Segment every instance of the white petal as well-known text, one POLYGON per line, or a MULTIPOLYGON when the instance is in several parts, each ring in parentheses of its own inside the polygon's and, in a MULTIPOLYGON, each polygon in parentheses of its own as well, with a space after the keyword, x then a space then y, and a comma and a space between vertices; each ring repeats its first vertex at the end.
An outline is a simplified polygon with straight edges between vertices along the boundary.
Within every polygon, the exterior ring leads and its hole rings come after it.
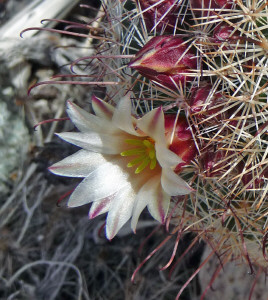
POLYGON ((161 176, 157 175, 146 182, 140 189, 136 197, 135 203, 133 211, 133 214, 131 222, 131 227, 135 233, 138 220, 141 213, 151 200, 152 201, 153 201, 154 193, 153 189, 154 189, 156 182, 160 182, 160 177, 161 176))
POLYGON ((67 108, 67 112, 70 118, 77 128, 82 132, 88 132, 92 131, 101 132, 105 132, 111 134, 118 132, 118 128, 114 127, 111 121, 99 117, 89 113, 79 107, 72 102, 68 100, 67 108))
POLYGON ((160 175, 158 175, 153 178, 149 180, 146 184, 145 188, 143 190, 143 197, 146 197, 148 200, 148 204, 147 206, 149 211, 153 218, 162 223, 164 222, 168 211, 170 200, 170 196, 162 189, 160 175))
POLYGON ((112 120, 112 118, 115 108, 111 105, 100 99, 95 96, 92 96, 92 106, 94 111, 97 116, 107 120, 112 120))
POLYGON ((102 154, 89 151, 85 150, 79 150, 79 151, 56 163, 48 168, 52 173, 63 176, 72 177, 85 177, 89 175, 92 171, 102 164, 103 164, 107 161, 102 154))
POLYGON ((100 215, 109 211, 111 202, 112 202, 113 196, 109 197, 107 197, 98 201, 93 202, 90 209, 89 214, 89 218, 91 219, 96 217, 100 215))
POLYGON ((176 154, 167 148, 166 146, 160 145, 156 143, 155 145, 156 155, 158 161, 162 168, 174 168, 180 163, 184 161, 176 154))
POLYGON ((100 200, 104 198, 109 197, 128 184, 128 176, 120 166, 116 162, 108 162, 102 165, 91 173, 80 183, 72 194, 69 200, 68 205, 70 207, 75 207, 83 205, 91 202, 100 200))
POLYGON ((164 168, 162 171, 161 181, 163 189, 171 196, 183 195, 188 194, 194 190, 181 178, 175 173, 172 170, 164 168))
POLYGON ((150 202, 148 205, 148 209, 153 218, 160 222, 162 224, 165 222, 169 207, 170 203, 170 196, 162 189, 160 190, 159 188, 159 192, 161 192, 157 194, 157 198, 155 198, 155 201, 150 202))
POLYGON ((113 200, 107 217, 106 228, 106 235, 109 240, 111 240, 128 220, 129 220, 132 214, 133 207, 136 195, 130 185, 128 185, 119 191, 118 191, 113 200))
POLYGON ((157 143, 166 145, 165 133, 164 122, 164 115, 161 107, 154 109, 146 114, 141 118, 137 120, 137 127, 142 130, 145 134, 153 138, 157 143))
POLYGON ((64 132, 66 133, 55 134, 62 139, 70 143, 82 148, 90 151, 99 152, 105 154, 120 154, 123 150, 122 145, 124 145, 127 136, 122 135, 114 136, 116 135, 103 134, 99 134, 94 132, 86 133, 68 132, 64 132))
POLYGON ((131 115, 131 105, 130 94, 128 94, 120 100, 114 112, 113 118, 112 120, 114 125, 124 131, 130 134, 137 136, 139 136, 134 127, 133 123, 135 120, 131 115))

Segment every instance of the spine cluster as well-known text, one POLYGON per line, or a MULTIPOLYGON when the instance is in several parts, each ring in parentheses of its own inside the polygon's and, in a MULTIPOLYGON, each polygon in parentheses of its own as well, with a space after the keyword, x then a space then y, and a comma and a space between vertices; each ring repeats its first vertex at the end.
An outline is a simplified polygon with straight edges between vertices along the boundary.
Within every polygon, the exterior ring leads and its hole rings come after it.
POLYGON ((157 107, 162 106, 165 114, 167 136, 174 140, 172 151, 184 158, 185 163, 177 167, 177 172, 195 191, 184 196, 173 197, 168 218, 180 232, 193 232, 211 246, 212 252, 217 254, 222 264, 232 260, 247 263, 253 273, 255 264, 265 271, 268 266, 267 244, 268 240, 268 103, 267 98, 268 84, 268 6, 265 0, 181 0, 137 0, 135 1, 103 1, 101 10, 97 18, 98 28, 94 30, 96 37, 96 56, 81 58, 76 63, 83 60, 91 66, 92 78, 106 86, 105 93, 107 102, 115 102, 128 92, 132 92, 132 103, 138 117, 157 107))
MULTIPOLYGON (((207 241, 218 254, 233 260, 238 259, 248 263, 252 271, 254 263, 263 268, 267 268, 268 190, 268 168, 267 147, 268 141, 267 68, 268 27, 267 22, 268 10, 266 1, 152 1, 137 0, 132 10, 125 8, 123 16, 132 23, 129 28, 125 29, 127 40, 124 44, 135 56, 125 68, 126 72, 131 72, 127 84, 135 93, 137 108, 163 105, 167 113, 183 116, 187 119, 197 151, 195 159, 180 171, 189 181, 196 192, 179 199, 171 218, 174 224, 184 224, 186 229, 194 231, 207 241), (140 48, 136 53, 131 46, 140 48)), ((123 53, 127 50, 122 46, 123 53)))

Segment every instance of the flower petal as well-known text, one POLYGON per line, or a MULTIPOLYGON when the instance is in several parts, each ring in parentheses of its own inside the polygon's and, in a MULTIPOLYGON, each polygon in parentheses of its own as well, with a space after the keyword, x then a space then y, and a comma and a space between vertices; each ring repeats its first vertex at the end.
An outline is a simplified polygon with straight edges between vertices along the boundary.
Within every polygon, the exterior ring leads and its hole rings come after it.
POLYGON ((143 185, 140 189, 136 197, 134 206, 132 219, 131 222, 131 227, 134 232, 136 231, 136 228, 139 217, 141 213, 148 204, 150 201, 154 201, 155 194, 154 191, 155 185, 157 185, 160 181, 160 176, 158 175, 152 178, 143 185))
POLYGON ((79 206, 111 196, 126 185, 128 184, 128 175, 120 165, 119 161, 113 160, 102 165, 89 174, 77 187, 71 196, 68 203, 68 207, 74 207, 79 206))
POLYGON ((163 169, 162 170, 161 183, 164 190, 171 196, 183 195, 188 194, 193 191, 194 191, 186 182, 170 169, 165 168, 163 169))
POLYGON ((112 134, 119 131, 111 122, 110 120, 107 120, 94 115, 87 112, 76 105, 73 102, 69 101, 67 103, 67 112, 70 118, 77 128, 82 132, 88 132, 92 131, 101 132, 105 132, 111 134, 112 134))
POLYGON ((55 134, 62 139, 70 143, 82 148, 90 151, 99 152, 105 154, 118 154, 122 152, 122 144, 124 144, 127 137, 123 135, 117 135, 101 134, 93 132, 86 133, 68 132, 59 134, 55 134))
POLYGON ((96 217, 100 215, 109 211, 111 202, 112 202, 113 196, 109 196, 109 197, 104 198, 98 201, 93 202, 90 209, 89 214, 89 218, 91 219, 96 217))
POLYGON ((113 106, 102 100, 93 95, 92 98, 92 106, 94 111, 97 116, 107 120, 112 120, 113 114, 115 109, 113 106))
POLYGON ((170 195, 167 194, 162 188, 160 176, 156 176, 156 177, 151 179, 148 183, 148 192, 147 196, 150 197, 150 201, 148 203, 148 209, 151 215, 157 220, 162 223, 164 223, 168 210, 170 202, 170 195))
POLYGON ((137 120, 137 127, 140 129, 147 135, 154 139, 156 143, 162 144, 166 145, 167 143, 165 138, 164 119, 164 115, 161 107, 154 109, 146 114, 141 118, 137 120))
POLYGON ((158 161, 162 168, 174 168, 180 163, 184 161, 176 154, 167 148, 167 147, 160 144, 160 145, 156 143, 155 146, 156 152, 156 156, 158 161))
POLYGON ((75 153, 56 163, 48 168, 52 173, 63 176, 72 177, 84 177, 88 176, 91 172, 99 166, 107 161, 102 154, 89 151, 85 150, 80 150, 75 153))
POLYGON ((140 190, 136 198, 136 201, 131 222, 131 226, 134 232, 135 232, 138 220, 139 217, 142 211, 145 207, 147 205, 150 213, 155 219, 162 223, 164 222, 168 211, 170 200, 170 196, 162 188, 160 175, 156 175, 144 184, 140 190))
POLYGON ((132 185, 127 185, 119 191, 117 192, 115 196, 107 217, 106 226, 106 235, 109 240, 111 240, 123 226, 130 218, 132 214, 133 206, 135 201, 135 197, 136 195, 131 186, 132 185))
POLYGON ((139 136, 139 135, 135 129, 133 123, 135 119, 131 116, 131 104, 130 93, 127 94, 127 95, 120 100, 114 112, 113 118, 112 120, 114 125, 124 131, 130 134, 137 136, 139 136))

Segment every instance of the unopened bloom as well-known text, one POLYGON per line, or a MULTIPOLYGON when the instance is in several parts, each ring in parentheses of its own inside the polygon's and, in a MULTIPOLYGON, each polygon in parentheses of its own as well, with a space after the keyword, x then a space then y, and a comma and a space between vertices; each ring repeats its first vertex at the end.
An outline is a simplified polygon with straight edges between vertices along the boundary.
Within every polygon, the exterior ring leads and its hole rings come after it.
POLYGON ((166 138, 170 141, 169 145, 169 149, 173 152, 177 154, 183 161, 183 162, 177 165, 175 171, 179 172, 182 168, 184 166, 191 163, 197 153, 197 149, 194 141, 188 124, 185 118, 180 116, 177 118, 175 114, 165 115, 165 132, 166 138))
POLYGON ((264 166, 264 168, 258 167, 256 167, 251 170, 249 170, 253 167, 245 167, 245 164, 241 161, 238 165, 238 171, 242 176, 242 182, 246 188, 247 190, 264 188, 265 182, 267 182, 268 180, 268 166, 264 166))
POLYGON ((137 4, 140 6, 145 23, 148 31, 155 30, 159 32, 174 32, 176 26, 178 22, 179 11, 181 8, 181 3, 176 0, 136 0, 137 4))
POLYGON ((215 152, 213 148, 208 148, 201 159, 201 164, 203 168, 205 177, 216 177, 224 174, 227 170, 228 166, 226 162, 226 154, 227 153, 222 150, 215 152))
POLYGON ((210 83, 205 83, 203 86, 193 89, 190 99, 189 103, 191 112, 195 115, 197 119, 202 119, 207 118, 213 116, 217 117, 222 108, 223 103, 223 95, 219 92, 216 91, 214 92, 210 83))
MULTIPOLYGON (((223 42, 227 42, 240 40, 244 39, 240 36, 239 31, 235 30, 234 27, 224 24, 220 24, 214 29, 213 34, 214 40, 216 43, 220 43, 220 46, 223 42)), ((227 45, 222 48, 226 50, 226 46, 229 46, 231 45, 228 43, 225 44, 227 45)))
POLYGON ((232 6, 234 2, 233 0, 190 0, 191 8, 195 9, 194 10, 194 13, 198 16, 206 16, 211 15, 216 9, 216 12, 220 10, 221 9, 230 9, 232 6))
POLYGON ((197 63, 197 59, 191 49, 188 49, 188 45, 180 38, 175 36, 156 36, 149 41, 143 48, 139 50, 134 59, 129 63, 129 67, 133 68, 146 77, 172 89, 177 89, 180 83, 183 83, 191 78, 186 74, 191 72, 192 69, 196 69, 197 63))
POLYGON ((164 223, 168 210, 171 196, 189 194, 192 190, 189 185, 174 172, 175 167, 182 162, 181 158, 170 150, 165 136, 164 115, 161 107, 149 112, 139 119, 131 117, 131 104, 130 97, 126 96, 119 101, 117 109, 93 96, 92 103, 95 115, 87 113, 72 102, 68 102, 68 115, 80 132, 69 132, 58 134, 60 138, 83 149, 50 167, 50 171, 58 175, 84 178, 72 194, 68 202, 68 207, 75 207, 93 202, 88 216, 92 218, 107 212, 106 233, 108 239, 112 239, 123 225, 131 218, 131 226, 134 231, 140 214, 146 206, 153 217, 160 222, 164 223))

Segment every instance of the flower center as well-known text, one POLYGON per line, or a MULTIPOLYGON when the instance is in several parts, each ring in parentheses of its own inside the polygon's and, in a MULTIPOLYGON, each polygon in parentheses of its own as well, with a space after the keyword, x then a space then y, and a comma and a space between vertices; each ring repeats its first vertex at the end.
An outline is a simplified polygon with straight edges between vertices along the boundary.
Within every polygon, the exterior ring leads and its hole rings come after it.
POLYGON ((119 154, 122 156, 135 156, 135 158, 128 163, 127 166, 128 167, 138 166, 135 171, 136 174, 138 174, 143 170, 149 165, 150 169, 153 170, 156 166, 157 164, 155 148, 155 143, 153 139, 148 138, 143 140, 133 139, 129 139, 125 140, 126 143, 130 145, 135 146, 136 147, 122 152, 119 154))

